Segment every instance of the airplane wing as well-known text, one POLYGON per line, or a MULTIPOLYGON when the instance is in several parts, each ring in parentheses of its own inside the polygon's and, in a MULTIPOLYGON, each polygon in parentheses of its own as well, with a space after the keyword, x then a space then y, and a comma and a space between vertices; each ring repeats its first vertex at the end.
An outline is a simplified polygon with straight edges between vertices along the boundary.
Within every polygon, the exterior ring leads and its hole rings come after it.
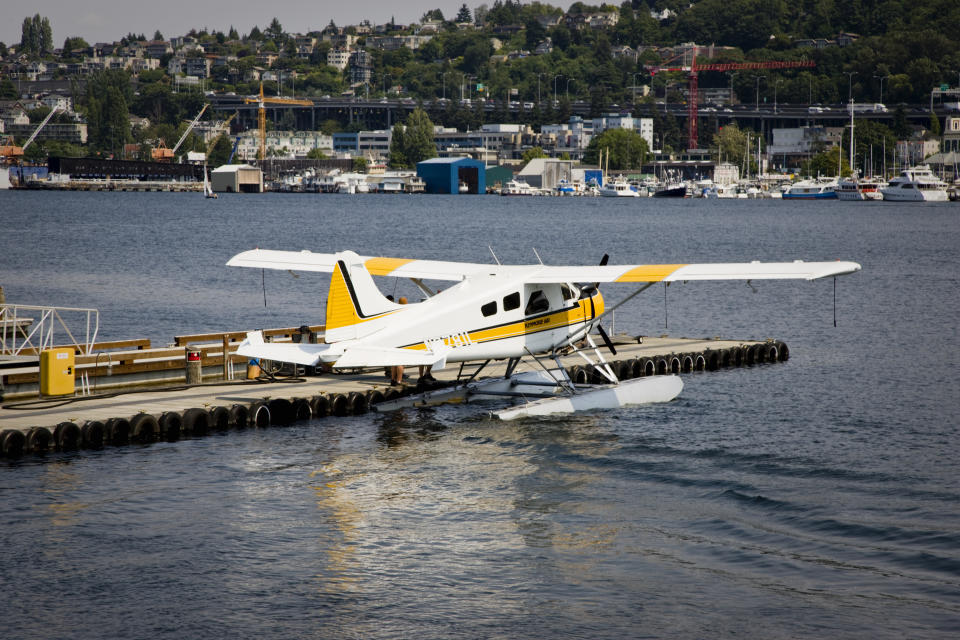
POLYGON ((541 266, 525 280, 531 283, 599 282, 618 283, 638 283, 706 280, 817 279, 853 273, 862 269, 858 263, 845 261, 819 262, 807 262, 798 260, 791 262, 708 263, 698 264, 613 265, 603 266, 541 266))
MULTIPOLYGON (((488 264, 381 257, 358 256, 371 275, 415 278, 431 280, 443 280, 460 281, 471 275, 495 272, 503 267, 488 264)), ((337 254, 329 253, 316 253, 309 251, 286 251, 255 249, 237 254, 227 262, 227 266, 263 268, 298 271, 333 272, 338 259, 337 254)))
MULTIPOLYGON (((457 281, 480 275, 510 275, 522 278, 532 284, 579 282, 635 283, 703 280, 816 279, 853 273, 861 269, 859 263, 844 261, 822 262, 776 262, 673 264, 583 266, 521 265, 496 265, 476 263, 359 256, 371 275, 457 281)), ((238 254, 228 261, 227 266, 234 266, 303 271, 332 272, 337 261, 337 254, 255 249, 238 254)))

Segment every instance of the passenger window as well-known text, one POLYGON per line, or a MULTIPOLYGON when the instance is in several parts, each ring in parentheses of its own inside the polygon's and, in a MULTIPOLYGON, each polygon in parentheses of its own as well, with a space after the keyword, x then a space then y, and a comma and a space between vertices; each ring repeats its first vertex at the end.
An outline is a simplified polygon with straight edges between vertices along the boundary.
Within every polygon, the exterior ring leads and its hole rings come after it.
POLYGON ((488 317, 497 313, 497 305, 496 300, 485 304, 481 307, 481 311, 484 317, 488 317))
POLYGON ((561 285, 562 300, 572 300, 576 297, 570 287, 566 285, 561 285))
POLYGON ((548 301, 542 290, 535 290, 531 295, 525 309, 525 315, 530 315, 547 311, 549 307, 548 301))
POLYGON ((516 292, 503 297, 503 305, 504 311, 510 311, 519 308, 520 304, 520 292, 516 292))

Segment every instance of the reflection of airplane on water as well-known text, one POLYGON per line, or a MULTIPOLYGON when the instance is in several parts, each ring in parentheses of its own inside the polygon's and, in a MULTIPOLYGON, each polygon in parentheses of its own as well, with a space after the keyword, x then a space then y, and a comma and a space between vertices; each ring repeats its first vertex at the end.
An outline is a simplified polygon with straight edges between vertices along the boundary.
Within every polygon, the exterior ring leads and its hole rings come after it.
POLYGON ((351 251, 329 254, 252 249, 234 256, 227 264, 234 266, 332 273, 326 308, 326 344, 266 344, 260 332, 251 332, 237 350, 240 355, 311 366, 322 362, 340 368, 428 365, 440 370, 449 362, 508 360, 505 378, 476 380, 476 372, 467 383, 418 396, 419 401, 440 401, 477 396, 541 398, 496 414, 502 419, 670 400, 680 393, 682 384, 677 376, 660 376, 619 381, 594 343, 589 331, 596 327, 609 350, 616 352, 599 322, 603 315, 658 282, 705 280, 815 279, 857 272, 861 265, 852 262, 724 263, 711 264, 607 265, 606 255, 599 266, 500 265, 360 256, 351 251), (383 296, 371 276, 409 277, 428 297, 420 303, 399 305, 383 296), (574 349, 609 381, 601 385, 573 385, 559 363, 560 350, 574 349), (598 286, 599 282, 640 284, 637 290, 607 310, 598 286), (522 356, 533 356, 543 370, 519 374, 513 372, 522 356), (457 282, 440 293, 434 293, 423 280, 445 280, 457 282), (544 359, 554 359, 556 369, 546 365, 544 359), (589 347, 577 347, 584 339, 589 347))

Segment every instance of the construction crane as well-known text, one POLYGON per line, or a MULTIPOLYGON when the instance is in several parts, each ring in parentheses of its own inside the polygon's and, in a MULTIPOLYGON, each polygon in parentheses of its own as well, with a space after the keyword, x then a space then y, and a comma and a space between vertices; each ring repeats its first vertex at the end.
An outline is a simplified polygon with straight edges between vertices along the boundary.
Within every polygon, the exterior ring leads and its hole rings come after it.
POLYGON ((33 143, 39 133, 61 107, 54 106, 42 121, 36 128, 22 146, 10 145, 0 146, 0 156, 4 156, 12 159, 18 159, 23 156, 24 151, 33 143))
POLYGON ((299 100, 290 98, 270 97, 265 97, 263 91, 263 84, 261 81, 260 85, 259 96, 255 98, 245 98, 244 102, 248 104, 253 103, 258 105, 259 158, 261 161, 265 159, 266 155, 265 134, 266 136, 266 123, 265 106, 267 103, 272 104, 295 106, 313 106, 313 102, 306 100, 299 100))
MULTIPOLYGON (((218 132, 221 130, 229 131, 228 127, 231 121, 236 117, 239 112, 235 112, 231 115, 214 130, 218 132)), ((216 142, 220 135, 215 135, 211 140, 206 149, 206 154, 209 156, 216 142)))
POLYGON ((758 69, 776 69, 807 68, 815 66, 815 62, 807 60, 797 61, 779 61, 728 63, 718 63, 698 64, 696 60, 696 51, 695 47, 690 66, 667 67, 663 66, 648 67, 652 78, 657 72, 670 71, 683 71, 688 73, 689 88, 688 105, 688 149, 698 149, 698 129, 697 125, 698 111, 698 73, 702 71, 728 71, 758 69))

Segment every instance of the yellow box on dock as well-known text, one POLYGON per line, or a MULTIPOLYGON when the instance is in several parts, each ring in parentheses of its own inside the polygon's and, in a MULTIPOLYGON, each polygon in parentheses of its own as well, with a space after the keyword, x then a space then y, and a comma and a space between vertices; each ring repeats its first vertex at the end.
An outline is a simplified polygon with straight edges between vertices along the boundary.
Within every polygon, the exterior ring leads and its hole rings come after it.
POLYGON ((45 349, 40 355, 40 394, 49 396, 74 394, 75 390, 75 354, 72 348, 45 349))

